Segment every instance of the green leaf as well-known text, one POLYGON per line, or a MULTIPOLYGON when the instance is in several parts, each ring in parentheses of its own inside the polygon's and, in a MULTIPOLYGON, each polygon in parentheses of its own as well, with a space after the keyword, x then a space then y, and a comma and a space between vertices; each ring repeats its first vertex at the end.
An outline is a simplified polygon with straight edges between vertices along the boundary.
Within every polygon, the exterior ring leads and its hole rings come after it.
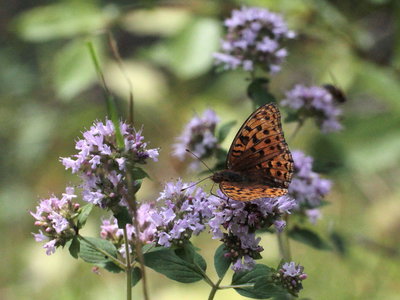
POLYGON ((142 168, 138 167, 134 166, 136 167, 131 168, 132 180, 140 180, 146 178, 150 178, 149 176, 142 168))
POLYGON ((140 268, 138 267, 134 267, 132 271, 131 280, 131 286, 133 287, 139 282, 142 277, 142 273, 140 268))
POLYGON ((344 256, 345 255, 347 254, 347 247, 346 242, 343 236, 337 232, 333 231, 329 236, 335 249, 339 254, 344 256))
POLYGON ((137 179, 139 180, 134 180, 133 183, 133 185, 132 191, 135 195, 138 192, 141 187, 143 180, 141 179, 137 179))
POLYGON ((28 41, 41 42, 55 39, 66 38, 84 34, 92 33, 97 30, 102 29, 117 15, 109 10, 100 9, 96 6, 87 2, 73 1, 73 3, 69 2, 65 2, 57 4, 37 7, 26 11, 17 18, 15 25, 15 29, 21 38, 28 41))
POLYGON ((218 50, 220 41, 220 34, 221 28, 220 23, 213 19, 209 18, 193 18, 184 28, 182 32, 180 32, 173 38, 169 42, 164 49, 164 54, 161 59, 163 63, 167 65, 180 77, 186 79, 193 78, 205 73, 212 67, 213 62, 213 58, 212 54, 218 50))
POLYGON ((73 257, 77 259, 80 251, 80 242, 76 235, 74 237, 71 242, 71 243, 68 248, 71 255, 73 257))
POLYGON ((80 250, 79 255, 84 261, 106 269, 111 272, 117 273, 122 271, 122 269, 113 263, 108 256, 99 251, 98 248, 108 253, 110 256, 117 257, 118 252, 115 246, 109 241, 98 238, 89 237, 85 237, 85 240, 83 239, 80 240, 80 250))
POLYGON ((296 226, 289 231, 289 237, 290 237, 295 240, 320 250, 332 250, 332 247, 323 240, 321 238, 318 234, 308 229, 301 228, 296 226))
MULTIPOLYGON (((145 261, 145 265, 154 270, 164 275, 173 280, 184 283, 190 283, 198 281, 203 278, 202 274, 195 265, 184 260, 177 255, 173 249, 165 248, 162 250, 151 252, 144 254, 145 261)), ((204 260, 200 256, 195 258, 196 263, 202 268, 203 268, 201 260, 204 260)))
POLYGON ((269 80, 265 78, 255 78, 249 85, 247 91, 248 96, 256 105, 258 107, 271 102, 276 102, 276 100, 274 96, 269 92, 268 87, 269 80))
POLYGON ((238 293, 243 296, 256 299, 264 299, 269 298, 287 293, 280 287, 276 285, 271 282, 271 276, 274 272, 274 269, 262 264, 257 264, 252 270, 248 271, 244 271, 235 273, 232 279, 232 285, 254 284, 254 287, 234 288, 238 293))
POLYGON ((78 228, 81 229, 85 224, 87 220, 87 219, 91 212, 94 206, 94 205, 89 203, 81 208, 77 219, 78 223, 78 228))
POLYGON ((118 224, 118 228, 125 228, 127 224, 132 224, 132 217, 126 207, 118 207, 118 211, 114 211, 114 216, 117 220, 118 224))
POLYGON ((196 252, 193 246, 190 242, 188 242, 182 247, 180 247, 176 249, 175 250, 176 255, 178 256, 182 259, 192 264, 194 263, 195 259, 196 252))
MULTIPOLYGON (((54 76, 52 77, 54 86, 58 97, 64 100, 68 100, 74 97, 92 85, 96 80, 96 74, 93 69, 91 60, 88 54, 83 41, 79 39, 70 42, 57 51, 56 55, 54 56, 53 67, 53 72, 54 76)), ((96 49, 103 49, 99 41, 96 45, 96 49)))
POLYGON ((225 139, 234 125, 238 122, 234 120, 225 123, 220 126, 218 131, 217 134, 217 139, 219 143, 222 143, 225 139))
POLYGON ((231 264, 231 259, 225 256, 226 251, 224 249, 225 247, 222 243, 216 250, 215 254, 214 255, 214 266, 219 278, 223 278, 225 275, 231 264))

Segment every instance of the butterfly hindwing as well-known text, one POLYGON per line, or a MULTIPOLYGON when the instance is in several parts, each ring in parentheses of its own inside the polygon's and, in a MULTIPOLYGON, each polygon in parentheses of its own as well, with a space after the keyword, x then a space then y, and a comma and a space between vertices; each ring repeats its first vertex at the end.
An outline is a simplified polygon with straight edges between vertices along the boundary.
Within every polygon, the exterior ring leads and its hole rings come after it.
POLYGON ((221 191, 228 197, 235 200, 240 201, 249 201, 261 198, 271 198, 281 196, 287 193, 286 189, 279 188, 275 188, 262 185, 246 185, 238 183, 228 182, 221 182, 220 187, 221 191))

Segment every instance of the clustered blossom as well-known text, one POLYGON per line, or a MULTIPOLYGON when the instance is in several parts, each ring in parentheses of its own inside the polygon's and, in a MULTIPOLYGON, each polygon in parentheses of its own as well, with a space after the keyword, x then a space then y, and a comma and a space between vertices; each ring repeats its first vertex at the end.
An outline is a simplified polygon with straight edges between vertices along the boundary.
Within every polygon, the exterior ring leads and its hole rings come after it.
POLYGON ((292 262, 283 264, 276 274, 272 277, 276 284, 283 286, 288 292, 295 296, 296 296, 303 287, 301 282, 307 278, 307 274, 304 273, 304 267, 299 265, 300 264, 296 265, 295 262, 292 262))
POLYGON ((296 206, 295 200, 286 196, 274 198, 265 198, 259 199, 249 202, 242 202, 233 200, 228 198, 219 191, 218 192, 219 197, 209 197, 210 204, 209 208, 213 211, 213 216, 209 222, 209 226, 213 234, 213 238, 221 239, 224 243, 227 257, 231 258, 233 263, 232 268, 236 271, 244 270, 253 268, 255 264, 254 259, 261 258, 260 253, 264 250, 259 244, 260 238, 255 236, 255 231, 259 229, 267 228, 274 224, 278 231, 284 230, 285 222, 281 220, 281 214, 288 213, 296 206))
POLYGON ((289 30, 284 20, 281 15, 268 11, 267 9, 254 7, 244 7, 239 10, 234 10, 230 18, 226 19, 225 22, 228 32, 221 44, 222 51, 214 54, 217 65, 221 65, 226 69, 233 69, 242 68, 246 71, 253 71, 257 66, 272 74, 280 71, 282 62, 287 55, 286 49, 281 46, 282 41, 286 39, 290 39, 295 37, 294 32, 289 30))
POLYGON ((160 205, 156 211, 150 214, 152 220, 157 229, 155 235, 155 242, 159 245, 166 247, 170 247, 173 245, 181 246, 190 239, 192 235, 197 235, 206 229, 206 221, 211 217, 212 213, 208 204, 208 195, 200 188, 194 186, 190 187, 190 184, 186 184, 180 180, 176 182, 166 183, 164 190, 160 195, 157 201, 160 205))
MULTIPOLYGON (((139 240, 144 244, 153 242, 155 235, 156 231, 156 227, 151 218, 151 214, 155 212, 154 205, 149 203, 144 203, 139 206, 137 212, 139 229, 140 231, 139 236, 139 240)), ((113 218, 102 220, 100 236, 104 239, 111 241, 114 244, 121 254, 125 254, 124 239, 123 229, 118 227, 117 219, 113 218)), ((127 224, 126 228, 127 230, 127 234, 131 249, 134 249, 134 244, 137 236, 135 228, 132 224, 127 224)))
POLYGON ((66 192, 62 194, 61 200, 54 195, 48 199, 43 199, 36 208, 36 212, 30 212, 31 214, 36 220, 34 224, 40 228, 38 234, 33 234, 37 242, 47 241, 43 248, 47 249, 45 254, 50 255, 54 253, 57 247, 63 246, 76 235, 74 219, 77 215, 80 207, 79 204, 72 202, 72 199, 76 197, 73 187, 67 187, 66 192))
POLYGON ((320 177, 318 173, 312 171, 313 160, 311 156, 307 156, 302 152, 297 150, 292 152, 294 163, 294 175, 291 183, 289 186, 289 193, 297 202, 299 206, 299 209, 304 210, 304 212, 311 222, 314 223, 320 218, 320 213, 317 207, 321 206, 323 198, 329 193, 332 185, 331 181, 320 177))
POLYGON ((177 143, 172 147, 174 148, 173 155, 182 160, 184 159, 187 153, 186 150, 187 148, 200 158, 205 158, 210 156, 217 146, 217 139, 215 135, 215 129, 220 120, 214 111, 210 109, 206 109, 201 117, 196 115, 185 127, 183 132, 177 139, 177 143))
POLYGON ((318 86, 312 86, 308 87, 303 85, 296 85, 293 89, 287 92, 285 99, 281 101, 281 105, 288 107, 297 112, 299 118, 315 117, 315 121, 323 133, 335 132, 343 128, 338 120, 342 112, 337 106, 338 103, 335 98, 328 89, 318 86))
POLYGON ((117 144, 117 135, 112 121, 108 120, 105 123, 99 122, 94 123, 89 130, 83 133, 83 139, 78 140, 75 147, 79 152, 71 157, 61 158, 61 160, 66 169, 71 169, 73 173, 78 173, 83 181, 83 200, 101 207, 112 209, 117 206, 122 206, 126 205, 127 191, 126 178, 127 164, 144 164, 149 158, 156 161, 159 154, 157 149, 147 149, 147 144, 141 134, 142 130, 137 131, 126 123, 120 123, 120 130, 124 143, 124 149, 119 148, 117 144))

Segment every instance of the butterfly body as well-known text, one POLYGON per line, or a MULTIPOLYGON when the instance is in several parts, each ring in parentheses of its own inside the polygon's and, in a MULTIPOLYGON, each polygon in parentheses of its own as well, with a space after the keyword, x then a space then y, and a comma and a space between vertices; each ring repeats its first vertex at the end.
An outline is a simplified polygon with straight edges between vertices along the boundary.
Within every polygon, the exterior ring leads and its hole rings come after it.
POLYGON ((235 137, 228 153, 226 164, 226 169, 215 173, 211 178, 215 182, 220 184, 221 191, 228 197, 235 200, 244 201, 248 201, 260 198, 281 196, 287 193, 287 189, 292 177, 293 171, 293 159, 284 138, 281 126, 279 111, 275 104, 267 104, 257 109, 244 123, 235 137))

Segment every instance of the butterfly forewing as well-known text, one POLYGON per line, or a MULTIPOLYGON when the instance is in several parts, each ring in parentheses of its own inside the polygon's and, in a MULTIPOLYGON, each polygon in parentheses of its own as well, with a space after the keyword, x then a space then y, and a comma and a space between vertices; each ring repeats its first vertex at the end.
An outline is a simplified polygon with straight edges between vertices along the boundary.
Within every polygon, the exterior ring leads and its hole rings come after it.
POLYGON ((240 182, 224 181, 220 183, 221 190, 229 197, 235 200, 246 201, 264 197, 275 197, 283 195, 287 193, 287 188, 291 180, 293 172, 293 160, 283 135, 280 118, 280 113, 277 107, 273 104, 269 104, 261 107, 254 112, 244 123, 238 132, 229 150, 227 160, 227 169, 243 175, 248 180, 245 182, 240 182))
POLYGON ((277 142, 276 139, 280 140, 282 131, 280 127, 280 114, 275 105, 271 104, 261 107, 252 114, 241 127, 233 141, 228 154, 227 161, 227 168, 235 168, 235 164, 242 163, 247 160, 246 158, 251 155, 272 144, 277 142))

